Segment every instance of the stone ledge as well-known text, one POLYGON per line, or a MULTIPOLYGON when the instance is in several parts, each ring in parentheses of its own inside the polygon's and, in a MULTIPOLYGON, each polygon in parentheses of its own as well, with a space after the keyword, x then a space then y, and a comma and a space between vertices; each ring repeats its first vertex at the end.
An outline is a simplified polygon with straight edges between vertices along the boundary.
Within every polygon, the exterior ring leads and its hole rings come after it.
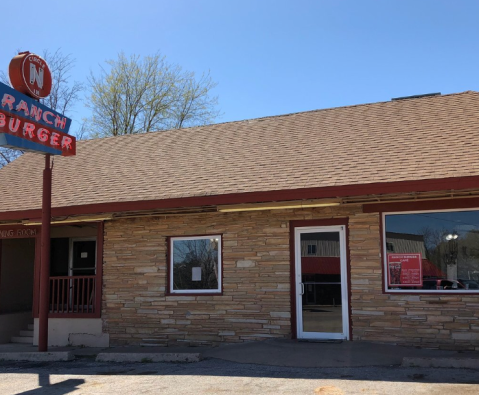
POLYGON ((74 359, 72 352, 68 351, 63 352, 12 352, 0 353, 0 360, 15 361, 43 362, 65 361, 69 361, 74 359))
POLYGON ((424 358, 404 357, 401 366, 406 367, 430 367, 453 368, 464 368, 475 369, 479 370, 479 358, 424 358))
POLYGON ((198 362, 202 359, 200 353, 99 353, 96 358, 96 362, 142 362, 146 363, 151 362, 198 362))

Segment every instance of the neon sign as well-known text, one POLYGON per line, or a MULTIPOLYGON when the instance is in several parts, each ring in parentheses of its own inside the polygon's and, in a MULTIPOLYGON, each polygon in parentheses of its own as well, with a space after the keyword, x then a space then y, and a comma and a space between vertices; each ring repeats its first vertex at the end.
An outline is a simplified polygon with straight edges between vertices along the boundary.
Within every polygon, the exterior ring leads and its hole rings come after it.
POLYGON ((71 120, 59 113, 29 97, 0 82, 0 145, 16 149, 66 156, 71 156, 76 154, 76 138, 67 134, 71 124, 71 120))
POLYGON ((52 86, 52 78, 50 70, 46 62, 40 56, 23 51, 13 58, 9 66, 9 73, 10 81, 14 89, 0 82, 0 145, 16 149, 54 155, 71 156, 76 154, 76 138, 68 134, 71 123, 70 119, 37 101, 38 99, 47 97, 50 93, 52 86))
POLYGON ((40 56, 27 52, 22 52, 13 58, 9 66, 9 75, 12 86, 18 91, 36 99, 45 98, 50 94, 52 86, 52 78, 50 70, 45 60, 43 60, 40 56))

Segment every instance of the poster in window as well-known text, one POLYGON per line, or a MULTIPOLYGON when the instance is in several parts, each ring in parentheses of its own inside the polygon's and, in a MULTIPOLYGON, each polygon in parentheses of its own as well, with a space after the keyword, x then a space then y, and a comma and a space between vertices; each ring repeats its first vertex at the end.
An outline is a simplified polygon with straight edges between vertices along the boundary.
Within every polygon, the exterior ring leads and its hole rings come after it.
POLYGON ((193 267, 192 270, 192 281, 201 281, 201 267, 193 267))
POLYGON ((409 254, 387 254, 388 284, 389 287, 407 286, 422 287, 423 283, 422 268, 422 258, 420 253, 409 254))

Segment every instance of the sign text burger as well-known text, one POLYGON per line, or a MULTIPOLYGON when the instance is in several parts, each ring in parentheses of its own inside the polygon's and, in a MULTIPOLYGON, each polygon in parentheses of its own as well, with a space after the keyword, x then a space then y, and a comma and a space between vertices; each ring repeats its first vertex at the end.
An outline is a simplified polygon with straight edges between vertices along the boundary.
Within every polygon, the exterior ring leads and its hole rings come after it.
POLYGON ((56 155, 69 156, 76 154, 76 138, 68 134, 71 122, 69 118, 40 103, 38 99, 46 97, 50 93, 52 85, 52 79, 50 71, 45 61, 37 55, 25 52, 16 56, 11 62, 9 68, 10 80, 14 89, 0 82, 0 145, 22 150, 56 155))

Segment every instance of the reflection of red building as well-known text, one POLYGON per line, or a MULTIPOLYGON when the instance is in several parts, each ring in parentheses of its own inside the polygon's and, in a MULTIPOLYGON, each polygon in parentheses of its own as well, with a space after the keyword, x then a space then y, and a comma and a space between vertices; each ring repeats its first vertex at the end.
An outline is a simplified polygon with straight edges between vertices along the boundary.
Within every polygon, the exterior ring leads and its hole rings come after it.
POLYGON ((339 285, 340 279, 340 257, 324 257, 316 256, 304 257, 301 258, 301 266, 303 282, 305 285, 303 300, 304 305, 341 305, 341 289, 339 285))
MULTIPOLYGON (((340 257, 302 257, 302 273, 307 274, 314 274, 318 273, 330 275, 340 275, 340 257)), ((432 277, 445 278, 446 274, 431 262, 427 259, 422 259, 422 265, 423 277, 432 277)))
POLYGON ((320 273, 326 275, 340 275, 340 257, 301 257, 301 269, 303 274, 315 274, 320 273))
POLYGON ((422 259, 423 278, 432 277, 446 278, 446 274, 436 266, 430 261, 427 259, 422 259))

